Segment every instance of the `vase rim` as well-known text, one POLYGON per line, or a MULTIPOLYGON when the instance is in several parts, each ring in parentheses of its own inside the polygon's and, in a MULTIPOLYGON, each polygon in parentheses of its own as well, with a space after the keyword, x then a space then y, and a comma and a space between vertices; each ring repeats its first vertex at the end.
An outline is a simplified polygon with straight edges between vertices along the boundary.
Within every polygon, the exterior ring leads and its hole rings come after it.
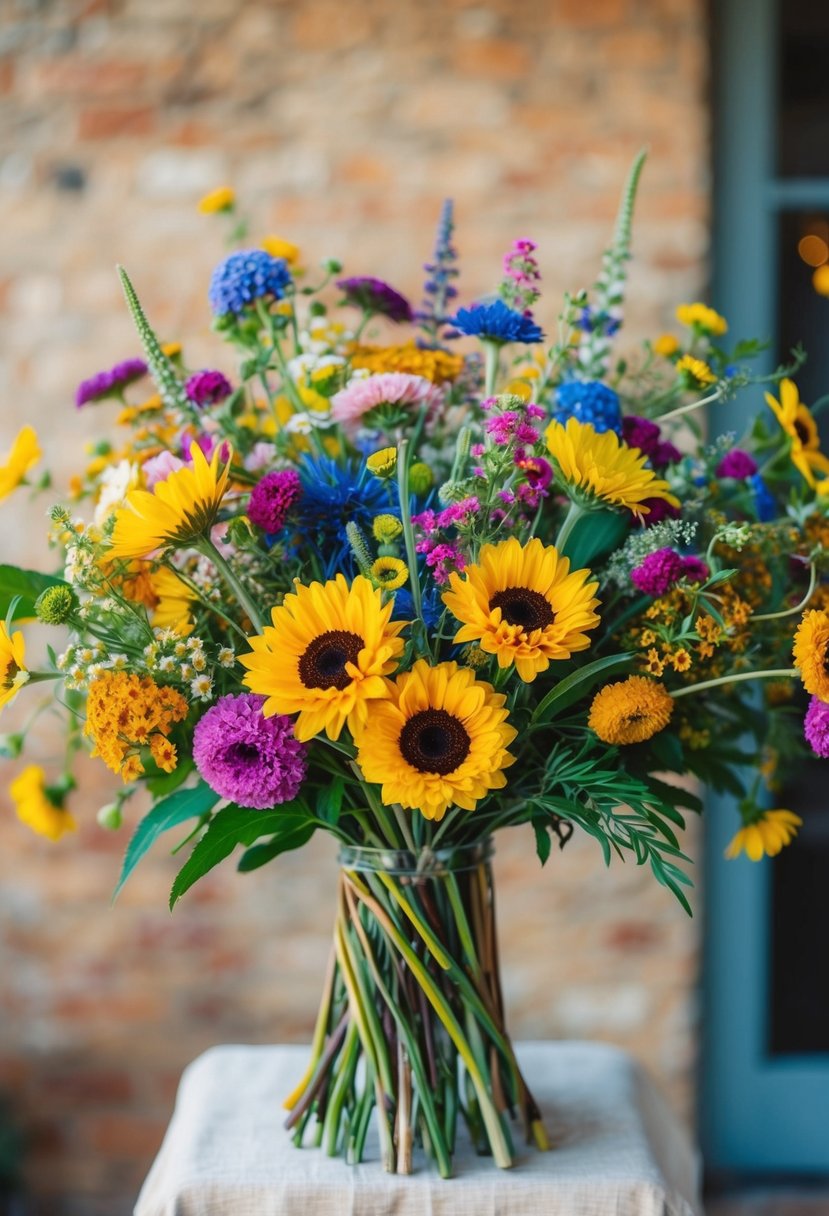
POLYGON ((342 845, 337 858, 342 869, 358 872, 381 872, 392 875, 425 876, 433 877, 448 873, 458 873, 474 870, 491 858, 494 852, 494 844, 491 836, 473 844, 446 845, 434 850, 426 846, 417 851, 353 845, 342 845))

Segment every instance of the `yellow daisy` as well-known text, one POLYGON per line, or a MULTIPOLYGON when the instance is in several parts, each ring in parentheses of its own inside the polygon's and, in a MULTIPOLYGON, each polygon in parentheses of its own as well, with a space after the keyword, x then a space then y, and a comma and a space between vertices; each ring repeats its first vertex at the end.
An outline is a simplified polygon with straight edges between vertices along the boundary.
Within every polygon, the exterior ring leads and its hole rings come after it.
POLYGON ((728 331, 728 324, 724 317, 708 306, 700 302, 696 302, 678 306, 675 314, 679 323, 692 328, 696 328, 709 335, 722 336, 728 331))
POLYGON ((54 841, 58 840, 64 833, 75 830, 77 826, 73 817, 63 806, 63 797, 46 786, 44 771, 38 765, 29 765, 10 784, 9 793, 14 803, 18 819, 36 833, 54 841))
POLYGON ((392 685, 390 699, 370 702, 366 719, 355 734, 359 765, 366 780, 381 784, 383 803, 420 811, 427 819, 440 820, 452 804, 471 811, 486 794, 507 784, 503 770, 516 760, 506 749, 518 733, 508 723, 504 696, 495 692, 490 684, 477 680, 473 671, 449 661, 431 667, 425 660, 417 660, 411 671, 400 675, 392 685))
POLYGON ((385 590, 390 591, 396 590, 404 585, 408 579, 409 572, 405 562, 393 556, 382 556, 372 564, 370 573, 374 582, 385 590))
POLYGON ((774 413, 783 431, 789 436, 791 442, 790 457, 795 466, 810 486, 814 488, 816 483, 816 473, 825 477, 829 472, 829 460, 820 451, 820 441, 817 425, 809 409, 800 401, 797 387, 791 379, 783 378, 779 386, 780 398, 779 402, 771 393, 765 393, 765 400, 774 413))
POLYGON ((235 204, 235 192, 231 187, 222 186, 203 196, 198 203, 198 211, 205 214, 210 214, 232 210, 235 204))
POLYGON ((383 606, 381 591, 360 575, 349 585, 341 573, 332 581, 297 586, 272 613, 272 626, 266 626, 262 635, 250 638, 251 652, 238 659, 249 671, 242 682, 253 692, 267 697, 263 711, 267 717, 276 714, 298 715, 295 730, 297 738, 305 742, 324 730, 330 739, 336 740, 347 722, 351 732, 365 723, 370 702, 390 696, 387 676, 396 669, 404 645, 398 635, 406 622, 390 622, 393 601, 383 606))
POLYGON ((25 666, 25 642, 22 632, 17 631, 10 635, 6 623, 0 620, 0 710, 11 701, 29 679, 29 673, 25 666))
POLYGON ((191 446, 192 464, 173 472, 163 481, 157 483, 152 492, 135 489, 127 494, 124 506, 116 511, 111 545, 106 558, 138 558, 163 547, 187 547, 208 534, 215 521, 228 481, 230 461, 219 471, 220 445, 209 463, 196 443, 191 446))
POLYGON ((823 610, 810 610, 805 613, 797 629, 794 640, 793 655, 795 667, 799 670, 803 684, 807 692, 825 702, 829 702, 829 613, 823 610))
POLYGON ((300 248, 295 244, 275 235, 269 235, 261 240, 261 247, 273 257, 282 259, 293 267, 298 263, 300 255, 300 248))
POLYGON ((630 676, 626 680, 608 685, 595 696, 590 710, 588 724, 601 740, 612 745, 624 745, 642 742, 652 737, 667 726, 672 714, 674 699, 660 682, 641 676, 630 676))
POLYGON ((678 375, 686 381, 688 386, 692 388, 701 387, 716 383, 717 378, 707 363, 691 355, 686 354, 675 364, 678 375))
POLYGON ((679 340, 673 335, 668 333, 664 333, 655 339, 652 343, 652 348, 655 354, 667 358, 669 358, 678 352, 680 348, 679 340))
POLYGON ((545 435, 548 448, 556 463, 567 490, 576 500, 628 509, 637 515, 647 515, 651 511, 645 500, 659 498, 678 508, 680 502, 670 491, 668 483, 646 465, 646 457, 637 449, 629 447, 611 430, 598 434, 592 426, 570 417, 565 426, 556 421, 551 422, 545 435))
POLYGON ((0 465, 0 500, 6 497, 23 482, 27 473, 40 459, 42 454, 36 432, 33 427, 26 425, 19 431, 5 459, 0 465))
POLYGON ((515 537, 496 545, 482 547, 479 564, 466 566, 463 577, 456 573, 450 574, 450 590, 443 594, 443 602, 462 624, 455 636, 455 643, 478 641, 482 650, 497 657, 500 668, 514 664, 522 681, 532 682, 538 673, 546 670, 551 660, 569 658, 572 653, 586 649, 591 642, 584 631, 595 628, 601 620, 593 610, 599 602, 594 596, 599 582, 588 582, 590 570, 570 571, 570 561, 535 537, 524 547, 515 537))
POLYGON ((802 821, 801 817, 786 809, 775 809, 763 812, 751 823, 746 825, 737 832, 725 850, 725 858, 734 859, 744 850, 751 861, 760 861, 764 855, 774 856, 793 840, 802 821))

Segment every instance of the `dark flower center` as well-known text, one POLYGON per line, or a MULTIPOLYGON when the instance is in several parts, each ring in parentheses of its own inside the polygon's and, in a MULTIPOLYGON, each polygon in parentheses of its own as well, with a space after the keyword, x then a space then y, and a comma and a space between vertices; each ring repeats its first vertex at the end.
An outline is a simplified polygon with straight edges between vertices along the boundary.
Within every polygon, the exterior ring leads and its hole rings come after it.
POLYGON ((347 687, 351 679, 346 669, 346 663, 356 663, 359 653, 364 647, 363 637, 349 631, 333 630, 319 635, 308 646, 299 660, 299 676, 305 687, 325 689, 333 687, 341 690, 347 687))
POLYGON ((528 632, 538 629, 542 629, 554 622, 555 614, 546 598, 539 592, 523 587, 510 587, 496 593, 489 601, 489 611, 500 608, 503 620, 510 625, 519 627, 528 632))
POLYGON ((794 429, 798 437, 803 444, 807 447, 811 437, 811 432, 809 428, 802 419, 799 419, 794 422, 794 429))
POLYGON ((246 767, 258 763, 260 759, 259 749, 255 745, 243 742, 236 742, 227 749, 226 755, 226 759, 230 764, 246 767))
POLYGON ((419 771, 447 775, 459 767, 468 756, 470 748, 470 737, 460 720, 442 709, 427 709, 417 713, 408 720, 401 731, 399 743, 401 753, 408 763, 419 771))

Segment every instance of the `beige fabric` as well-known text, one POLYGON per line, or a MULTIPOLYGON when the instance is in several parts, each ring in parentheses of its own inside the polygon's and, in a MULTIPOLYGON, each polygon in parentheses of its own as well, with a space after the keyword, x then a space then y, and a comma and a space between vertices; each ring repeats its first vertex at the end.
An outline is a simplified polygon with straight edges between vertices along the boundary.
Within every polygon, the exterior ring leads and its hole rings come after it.
POLYGON ((406 1178, 383 1173, 372 1128, 367 1144, 370 1160, 354 1168, 315 1149, 295 1150, 283 1126, 282 1100, 303 1074, 307 1058, 306 1048, 225 1046, 210 1050, 185 1069, 171 1125, 135 1207, 135 1216, 701 1216, 697 1196, 698 1161, 686 1136, 643 1071, 627 1054, 609 1046, 585 1043, 533 1043, 518 1046, 519 1061, 542 1109, 555 1148, 546 1154, 522 1148, 517 1167, 501 1172, 487 1159, 476 1158, 467 1142, 458 1147, 455 1178, 444 1182, 422 1158, 415 1157, 416 1173, 406 1178))

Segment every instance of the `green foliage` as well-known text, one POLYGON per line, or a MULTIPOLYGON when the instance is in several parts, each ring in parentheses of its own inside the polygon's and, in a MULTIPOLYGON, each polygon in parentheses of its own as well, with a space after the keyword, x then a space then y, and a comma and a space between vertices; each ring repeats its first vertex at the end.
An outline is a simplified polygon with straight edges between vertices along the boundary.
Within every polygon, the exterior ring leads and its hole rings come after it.
POLYGON ((602 509, 591 511, 579 519, 567 541, 566 552, 570 560, 572 570, 594 565, 615 550, 630 531, 629 521, 622 512, 602 509))
POLYGON ((35 617, 35 602, 44 591, 52 587, 63 587, 70 591, 69 585, 60 577, 23 569, 10 565, 0 565, 0 618, 5 618, 13 601, 17 598, 16 615, 17 619, 30 619, 35 617))
POLYGON ((178 791, 163 799, 140 821, 128 845, 118 883, 113 894, 113 902, 137 864, 162 834, 186 820, 207 815, 219 800, 219 796, 201 781, 197 786, 178 791))
POLYGON ((593 661, 577 669, 559 681, 556 685, 540 702, 533 715, 533 723, 548 722, 584 696, 601 680, 606 680, 612 674, 617 674, 630 665, 631 657, 628 653, 606 657, 593 661))

